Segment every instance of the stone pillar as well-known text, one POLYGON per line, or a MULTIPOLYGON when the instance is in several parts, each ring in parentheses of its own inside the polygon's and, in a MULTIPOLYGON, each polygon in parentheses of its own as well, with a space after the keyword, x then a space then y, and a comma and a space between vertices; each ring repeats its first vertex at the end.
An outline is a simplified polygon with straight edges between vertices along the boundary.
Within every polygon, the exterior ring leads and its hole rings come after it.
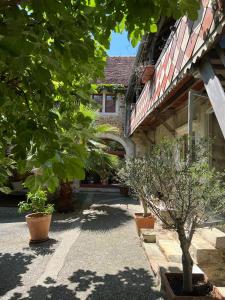
POLYGON ((143 131, 138 131, 134 133, 131 138, 132 140, 135 144, 135 155, 137 156, 141 156, 145 154, 149 151, 150 145, 150 141, 146 135, 143 131))

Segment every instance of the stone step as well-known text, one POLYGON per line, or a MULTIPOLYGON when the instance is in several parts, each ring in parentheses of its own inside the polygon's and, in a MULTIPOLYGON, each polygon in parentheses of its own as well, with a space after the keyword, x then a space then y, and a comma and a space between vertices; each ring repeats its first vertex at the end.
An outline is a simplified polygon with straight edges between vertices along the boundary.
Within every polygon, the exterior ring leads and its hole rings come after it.
POLYGON ((180 246, 178 242, 174 240, 168 239, 156 239, 156 242, 158 246, 169 262, 181 263, 181 258, 182 254, 180 246))
MULTIPOLYGON (((157 280, 157 284, 161 284, 161 274, 164 272, 182 272, 182 264, 180 263, 173 262, 169 262, 164 255, 159 247, 156 243, 148 243, 142 242, 142 245, 144 249, 150 264, 152 270, 157 280)), ((193 268, 193 273, 203 273, 201 269, 198 266, 194 265, 193 268)))
POLYGON ((222 297, 223 296, 225 299, 225 287, 218 287, 218 290, 222 297))
POLYGON ((210 229, 211 228, 201 228, 203 229, 198 229, 197 233, 201 235, 204 239, 211 243, 216 249, 224 249, 225 251, 225 233, 218 229, 214 228, 210 229))
POLYGON ((167 262, 167 260, 165 256, 163 254, 160 249, 157 245, 156 243, 147 243, 143 242, 142 244, 148 257, 152 259, 159 260, 166 262, 167 262))
POLYGON ((195 263, 200 264, 213 264, 216 262, 222 261, 221 260, 221 254, 219 250, 215 248, 212 244, 203 238, 200 234, 196 233, 195 233, 194 237, 193 237, 190 249, 190 252, 195 263))
POLYGON ((161 280, 161 273, 164 272, 181 272, 182 270, 182 265, 178 263, 172 263, 167 260, 156 243, 148 243, 142 242, 142 245, 144 249, 146 254, 152 270, 157 280, 157 284, 160 284, 161 280))
MULTIPOLYGON (((220 251, 222 250, 217 249, 210 243, 204 239, 200 235, 196 233, 193 238, 190 250, 191 255, 195 263, 200 265, 220 263, 223 263, 224 259, 224 253, 220 251)), ((163 254, 164 254, 168 261, 177 263, 181 263, 182 252, 178 241, 169 239, 158 239, 156 236, 156 243, 159 247, 163 254)))
POLYGON ((204 272, 207 276, 211 283, 215 285, 216 286, 221 286, 225 287, 225 278, 224 273, 225 267, 225 263, 221 264, 201 265, 201 267, 204 272))

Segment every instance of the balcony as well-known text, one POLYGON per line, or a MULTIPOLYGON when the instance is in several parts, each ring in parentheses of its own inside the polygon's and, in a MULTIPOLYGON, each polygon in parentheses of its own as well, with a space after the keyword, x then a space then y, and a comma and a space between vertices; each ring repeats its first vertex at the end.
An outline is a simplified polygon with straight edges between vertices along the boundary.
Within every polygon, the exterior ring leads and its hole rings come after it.
POLYGON ((155 66, 155 70, 152 78, 145 83, 145 86, 138 100, 131 113, 130 122, 129 134, 132 134, 136 129, 149 115, 153 111, 169 96, 174 89, 188 78, 188 72, 196 61, 204 55, 202 54, 212 46, 216 39, 217 35, 219 35, 225 27, 225 21, 221 6, 222 0, 219 0, 212 5, 212 0, 210 1, 202 1, 202 6, 199 11, 198 18, 195 22, 193 22, 184 17, 178 21, 176 29, 170 36, 155 66))

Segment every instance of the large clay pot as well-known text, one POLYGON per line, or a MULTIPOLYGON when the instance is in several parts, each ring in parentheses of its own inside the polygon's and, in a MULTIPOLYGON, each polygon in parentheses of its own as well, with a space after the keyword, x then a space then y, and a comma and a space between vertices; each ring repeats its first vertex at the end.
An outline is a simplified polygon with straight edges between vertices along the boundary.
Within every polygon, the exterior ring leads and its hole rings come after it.
POLYGON ((129 188, 125 186, 120 186, 120 194, 124 196, 129 196, 129 188))
POLYGON ((35 213, 31 213, 33 214, 28 214, 26 217, 26 221, 29 229, 30 235, 30 242, 41 242, 45 241, 49 239, 48 235, 51 221, 52 214, 35 213))
POLYGON ((135 213, 134 216, 136 224, 138 231, 139 235, 140 233, 140 229, 153 229, 156 219, 153 215, 149 213, 144 216, 143 213, 135 213))
POLYGON ((62 182, 60 185, 59 198, 58 196, 57 207, 58 212, 66 213, 70 212, 74 210, 73 199, 72 200, 73 191, 70 182, 62 182))
MULTIPOLYGON (((162 285, 165 291, 166 296, 166 300, 225 300, 225 298, 221 295, 216 287, 213 287, 213 296, 186 296, 176 295, 170 285, 171 280, 175 282, 178 280, 180 281, 182 277, 182 273, 162 273, 162 285)), ((193 280, 199 280, 204 282, 208 281, 207 277, 203 274, 193 274, 193 280)))

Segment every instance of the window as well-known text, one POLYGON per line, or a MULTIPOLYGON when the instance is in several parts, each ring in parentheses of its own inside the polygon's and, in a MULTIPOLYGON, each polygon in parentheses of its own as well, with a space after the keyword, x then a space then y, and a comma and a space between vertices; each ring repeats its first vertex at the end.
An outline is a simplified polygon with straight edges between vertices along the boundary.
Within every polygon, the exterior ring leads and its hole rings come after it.
POLYGON ((95 94, 94 96, 93 94, 93 99, 100 105, 99 112, 102 112, 103 104, 103 95, 101 94, 95 94))
POLYGON ((108 113, 115 113, 116 109, 116 105, 115 100, 113 95, 105 95, 105 112, 108 113))
POLYGON ((99 110, 100 113, 106 113, 113 114, 117 112, 117 108, 115 95, 111 94, 106 94, 104 91, 103 94, 95 94, 92 96, 93 98, 101 107, 99 110))

